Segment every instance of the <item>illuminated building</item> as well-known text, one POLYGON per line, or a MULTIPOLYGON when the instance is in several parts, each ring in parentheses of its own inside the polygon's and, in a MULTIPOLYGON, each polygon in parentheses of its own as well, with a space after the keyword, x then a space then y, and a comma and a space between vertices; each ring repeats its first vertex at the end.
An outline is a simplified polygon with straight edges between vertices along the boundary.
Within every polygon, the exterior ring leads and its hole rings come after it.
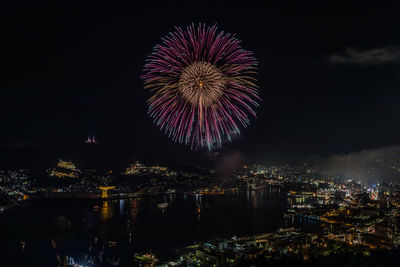
POLYGON ((77 170, 75 165, 70 161, 65 161, 61 160, 57 163, 57 167, 65 169, 74 170, 74 171, 77 170))
POLYGON ((60 178, 66 178, 64 177, 73 178, 77 178, 80 171, 76 167, 71 161, 67 161, 61 160, 57 163, 57 167, 54 169, 48 170, 50 176, 54 176, 60 178))
POLYGON ((90 144, 96 144, 97 142, 95 138, 95 137, 94 133, 91 137, 90 134, 84 142, 90 144))
POLYGON ((139 262, 139 266, 156 266, 157 262, 159 261, 153 254, 149 253, 143 254, 135 253, 134 256, 135 261, 139 262))
POLYGON ((379 193, 378 186, 374 185, 373 186, 370 190, 369 195, 371 200, 378 200, 379 193))
POLYGON ((369 194, 371 199, 374 200, 378 200, 378 191, 376 190, 371 190, 370 194, 369 194))

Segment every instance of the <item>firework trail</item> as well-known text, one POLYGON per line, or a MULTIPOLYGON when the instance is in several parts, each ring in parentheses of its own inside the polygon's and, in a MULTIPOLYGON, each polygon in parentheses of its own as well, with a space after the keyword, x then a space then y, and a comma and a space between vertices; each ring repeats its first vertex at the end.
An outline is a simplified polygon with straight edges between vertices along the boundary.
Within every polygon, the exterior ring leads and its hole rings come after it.
POLYGON ((188 145, 193 149, 204 147, 210 149, 215 146, 220 147, 225 139, 231 140, 231 136, 240 134, 239 126, 246 127, 249 123, 249 115, 256 117, 253 108, 258 106, 256 101, 260 100, 255 78, 257 62, 252 52, 241 49, 240 42, 233 34, 217 31, 216 25, 208 27, 204 24, 199 24, 197 28, 192 24, 184 29, 175 26, 175 31, 162 39, 162 44, 155 46, 153 51, 148 57, 144 69, 145 74, 141 77, 145 82, 145 87, 155 94, 148 100, 149 108, 149 115, 153 118, 155 123, 176 142, 188 145))

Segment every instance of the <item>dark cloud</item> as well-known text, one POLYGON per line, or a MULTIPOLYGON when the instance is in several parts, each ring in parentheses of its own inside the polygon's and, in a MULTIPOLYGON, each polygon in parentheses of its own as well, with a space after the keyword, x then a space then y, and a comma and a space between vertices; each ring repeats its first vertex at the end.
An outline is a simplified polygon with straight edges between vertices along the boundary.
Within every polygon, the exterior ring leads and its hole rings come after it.
POLYGON ((322 160, 317 164, 321 172, 331 176, 337 176, 345 178, 351 178, 360 179, 364 181, 385 181, 396 180, 400 178, 400 145, 376 149, 369 149, 358 152, 343 154, 332 155, 328 159, 322 160))
POLYGON ((333 64, 343 64, 366 65, 376 65, 388 63, 400 63, 400 47, 386 47, 378 48, 367 50, 358 50, 350 47, 345 50, 345 53, 332 55, 329 57, 329 61, 333 64))

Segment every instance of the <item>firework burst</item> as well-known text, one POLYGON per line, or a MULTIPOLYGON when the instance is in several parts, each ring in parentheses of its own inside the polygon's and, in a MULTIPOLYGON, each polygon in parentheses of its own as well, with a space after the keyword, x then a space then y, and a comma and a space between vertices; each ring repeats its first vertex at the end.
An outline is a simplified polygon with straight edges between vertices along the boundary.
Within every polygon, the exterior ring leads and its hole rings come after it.
POLYGON ((176 142, 187 144, 193 149, 204 147, 210 149, 216 146, 220 147, 225 139, 231 140, 231 136, 240 134, 239 126, 245 127, 250 123, 249 116, 256 116, 253 108, 258 106, 256 101, 260 100, 256 80, 253 76, 256 72, 257 62, 252 52, 241 49, 239 40, 232 34, 217 31, 217 26, 208 27, 200 23, 197 28, 192 24, 184 30, 179 27, 175 27, 175 31, 162 39, 162 44, 154 46, 154 50, 148 57, 144 69, 145 73, 142 77, 145 82, 145 88, 150 90, 155 94, 148 100, 149 108, 149 114, 157 125, 163 130, 176 142))

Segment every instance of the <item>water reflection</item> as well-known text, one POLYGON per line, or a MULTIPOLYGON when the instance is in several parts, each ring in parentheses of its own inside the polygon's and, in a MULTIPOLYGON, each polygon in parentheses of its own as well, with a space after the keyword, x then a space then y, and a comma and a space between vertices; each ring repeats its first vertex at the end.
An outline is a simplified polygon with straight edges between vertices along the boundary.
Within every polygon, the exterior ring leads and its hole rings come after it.
POLYGON ((102 202, 101 211, 100 213, 101 219, 103 222, 107 221, 112 218, 112 209, 111 202, 110 200, 106 200, 102 202))
POLYGON ((119 201, 120 205, 120 214, 124 214, 125 199, 122 199, 119 201))
MULTIPOLYGON (((284 225, 283 213, 287 205, 287 197, 276 188, 266 187, 267 188, 241 190, 220 195, 182 194, 164 194, 139 198, 115 200, 95 200, 87 201, 83 200, 74 205, 67 201, 55 203, 50 203, 31 208, 31 216, 26 212, 21 216, 10 214, 8 220, 8 225, 15 225, 15 230, 9 232, 14 234, 10 239, 25 240, 29 243, 31 233, 41 233, 34 238, 39 239, 43 236, 50 236, 56 239, 59 247, 68 244, 77 256, 82 255, 89 247, 89 241, 96 237, 102 241, 118 241, 118 250, 127 255, 131 255, 132 251, 139 252, 147 252, 151 250, 162 258, 164 253, 179 247, 192 244, 196 241, 205 240, 216 237, 227 238, 249 234, 273 231, 284 225), (25 225, 32 225, 32 220, 38 225, 43 226, 40 231, 33 231, 25 225), (163 213, 156 205, 166 203, 163 213), (59 227, 59 223, 67 226, 68 222, 72 222, 71 228, 59 227), (35 216, 43 213, 44 208, 47 216, 35 216), (65 235, 67 230, 74 234, 65 235)), ((43 242, 48 245, 48 238, 43 242)))
POLYGON ((138 199, 136 198, 134 199, 132 199, 130 204, 131 206, 131 212, 133 224, 137 223, 136 222, 137 216, 139 210, 138 205, 138 199))

